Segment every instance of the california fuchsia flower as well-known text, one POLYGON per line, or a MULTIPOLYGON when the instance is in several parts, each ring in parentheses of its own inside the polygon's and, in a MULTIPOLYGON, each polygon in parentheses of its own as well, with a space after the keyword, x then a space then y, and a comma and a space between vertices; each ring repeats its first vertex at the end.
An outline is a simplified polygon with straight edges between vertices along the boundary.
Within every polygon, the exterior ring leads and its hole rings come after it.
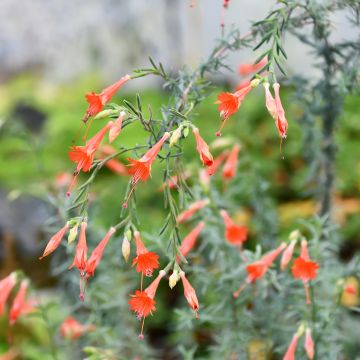
POLYGON ((247 227, 245 226, 240 226, 236 225, 225 210, 221 210, 220 213, 224 221, 225 225, 225 237, 228 242, 233 245, 235 245, 242 246, 242 245, 247 239, 247 227))
POLYGON ((215 174, 220 166, 222 165, 225 159, 229 154, 229 152, 228 151, 224 151, 221 153, 214 159, 213 164, 206 169, 205 170, 208 176, 211 176, 215 174))
POLYGON ((194 289, 189 282, 186 277, 184 272, 182 271, 181 270, 180 275, 184 289, 184 295, 189 305, 195 313, 196 317, 198 319, 198 315, 199 305, 195 290, 194 289))
POLYGON ((92 253, 89 259, 87 260, 86 265, 86 277, 88 277, 93 276, 96 268, 100 262, 103 255, 103 253, 108 242, 111 236, 115 233, 116 229, 113 227, 111 227, 105 236, 96 247, 92 252, 92 253))
POLYGON ((16 283, 16 273, 12 273, 0 281, 0 316, 2 316, 4 312, 6 302, 10 294, 16 283))
POLYGON ((29 284, 27 280, 23 280, 20 285, 19 291, 15 297, 9 313, 9 321, 11 325, 15 324, 15 323, 19 317, 19 316, 24 315, 33 311, 35 311, 35 301, 27 301, 26 299, 26 295, 27 289, 29 284))
POLYGON ((146 276, 152 276, 153 270, 158 268, 159 264, 158 260, 159 256, 154 252, 149 252, 144 245, 141 239, 140 234, 137 230, 134 234, 136 243, 136 252, 137 256, 133 260, 133 265, 137 264, 136 265, 136 271, 141 273, 146 276))
POLYGON ((210 152, 208 144, 204 141, 202 137, 200 136, 198 128, 193 128, 193 133, 195 137, 197 147, 196 148, 200 156, 201 162, 202 160, 203 165, 207 166, 211 166, 213 163, 213 157, 211 153, 210 152))
POLYGON ((254 283, 259 279, 265 275, 269 268, 282 251, 286 248, 286 244, 282 243, 278 248, 267 253, 259 260, 251 264, 246 267, 247 275, 246 283, 240 286, 240 288, 232 294, 234 297, 238 297, 243 289, 245 288, 247 284, 254 283))
POLYGON ((194 214, 204 207, 209 204, 209 202, 206 198, 206 200, 201 200, 197 201, 190 205, 188 209, 179 214, 177 218, 177 223, 179 224, 184 222, 191 218, 194 214))
POLYGON ((309 292, 309 281, 315 279, 317 274, 317 270, 319 269, 319 265, 315 262, 311 261, 308 253, 307 242, 304 238, 301 243, 301 253, 299 258, 295 259, 292 268, 292 272, 294 277, 299 279, 303 281, 305 290, 307 304, 311 303, 309 292))
POLYGON ((298 343, 299 337, 296 332, 293 336, 293 337, 285 355, 283 359, 284 360, 295 360, 295 354, 297 345, 298 343))
POLYGON ((154 299, 156 294, 157 289, 161 279, 167 273, 163 270, 161 270, 155 280, 143 291, 136 291, 134 295, 131 295, 131 299, 129 301, 130 309, 135 312, 136 316, 140 319, 142 319, 142 325, 141 332, 139 336, 140 340, 144 338, 143 331, 145 318, 154 311, 156 311, 156 306, 155 308, 156 303, 154 299))
POLYGON ((229 181, 235 177, 237 169, 238 155, 240 150, 240 146, 237 144, 235 144, 232 149, 224 165, 222 172, 224 179, 229 181))
POLYGON ((287 266, 290 261, 291 261, 293 254, 294 248, 296 244, 297 240, 295 239, 293 240, 292 240, 283 253, 281 260, 281 269, 284 270, 287 266))
POLYGON ((259 80, 256 79, 252 81, 248 85, 234 93, 224 92, 219 94, 217 104, 219 104, 218 109, 221 117, 223 118, 221 126, 219 130, 216 134, 217 136, 221 136, 221 131, 225 124, 227 119, 232 115, 237 112, 242 102, 247 94, 255 87, 259 85, 259 80))
POLYGON ((158 154, 166 140, 170 137, 170 132, 165 132, 161 139, 150 149, 138 160, 129 158, 131 168, 130 168, 129 172, 132 176, 131 183, 131 188, 123 207, 127 207, 127 202, 131 195, 136 185, 140 181, 146 181, 151 174, 151 165, 155 160, 158 154))
POLYGON ((206 224, 202 221, 184 238, 180 247, 180 252, 185 258, 188 254, 194 247, 196 243, 198 237, 202 230, 205 225, 206 224))
POLYGON ((85 113, 83 120, 85 123, 92 116, 94 116, 100 112, 103 108, 106 103, 108 103, 115 94, 122 86, 122 85, 132 78, 130 75, 126 75, 110 86, 106 88, 99 94, 93 93, 95 92, 87 93, 85 96, 89 104, 89 106, 85 113))
POLYGON ((253 64, 249 63, 241 64, 239 67, 238 71, 240 75, 245 76, 255 73, 260 70, 267 64, 268 60, 267 56, 266 56, 258 62, 253 64))
POLYGON ((105 127, 100 130, 97 134, 87 141, 85 146, 73 146, 69 153, 69 157, 71 161, 77 164, 73 177, 73 180, 70 185, 67 193, 68 197, 76 180, 77 176, 81 170, 85 172, 90 171, 94 158, 95 153, 107 131, 110 129, 113 123, 110 121, 105 127))
POLYGON ((78 322, 74 317, 70 316, 63 321, 63 322, 60 327, 60 333, 63 338, 71 340, 76 340, 80 337, 89 332, 91 332, 95 330, 95 326, 91 324, 89 325, 84 325, 78 322))
POLYGON ((52 236, 47 245, 44 251, 42 256, 39 258, 40 260, 50 254, 57 249, 61 242, 69 227, 69 225, 70 224, 66 223, 63 228, 60 229, 57 233, 52 236))
POLYGON ((123 120, 126 115, 127 114, 123 111, 121 111, 118 117, 111 127, 109 131, 109 141, 110 143, 114 141, 118 136, 120 133, 122 129, 122 124, 123 120))
POLYGON ((314 358, 315 352, 314 348, 314 344, 311 333, 311 329, 309 328, 307 328, 305 334, 305 338, 304 347, 308 358, 311 360, 314 358))

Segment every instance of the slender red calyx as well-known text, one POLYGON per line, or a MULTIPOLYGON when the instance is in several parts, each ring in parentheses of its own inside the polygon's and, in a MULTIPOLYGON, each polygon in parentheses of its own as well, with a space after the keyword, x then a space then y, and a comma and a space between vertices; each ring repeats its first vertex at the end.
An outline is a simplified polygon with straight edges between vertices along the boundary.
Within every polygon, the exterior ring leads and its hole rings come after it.
POLYGON ((201 162, 202 160, 203 165, 208 166, 212 166, 214 161, 213 158, 212 154, 210 152, 208 144, 206 143, 200 135, 198 128, 193 128, 193 133, 195 137, 196 143, 196 148, 200 156, 201 162))
POLYGON ((223 178, 228 181, 234 178, 237 170, 238 156, 240 149, 240 148, 239 144, 235 144, 232 149, 224 165, 222 172, 223 178))
POLYGON ((179 214, 177 218, 177 223, 179 224, 184 222, 188 220, 200 210, 210 203, 209 202, 208 200, 199 200, 190 205, 188 209, 179 214))
POLYGON ((69 227, 68 223, 66 223, 63 228, 60 229, 57 233, 52 236, 47 245, 41 257, 39 257, 40 260, 47 256, 57 249, 61 242, 69 227))
POLYGON ((12 290, 16 284, 17 277, 15 273, 12 273, 0 281, 0 316, 4 315, 5 306, 8 298, 12 290))
POLYGON ((189 305, 195 313, 196 317, 197 319, 198 317, 199 303, 194 289, 189 282, 186 277, 184 272, 182 271, 181 270, 180 275, 184 289, 184 295, 189 305))
POLYGON ((191 250, 193 249, 200 234, 205 225, 206 224, 202 221, 193 229, 191 231, 188 235, 184 238, 180 247, 180 251, 183 256, 186 257, 191 250))
POLYGON ((284 356, 283 360, 295 360, 295 355, 296 349, 298 342, 299 337, 297 336, 299 335, 295 334, 293 336, 290 344, 285 355, 284 356))

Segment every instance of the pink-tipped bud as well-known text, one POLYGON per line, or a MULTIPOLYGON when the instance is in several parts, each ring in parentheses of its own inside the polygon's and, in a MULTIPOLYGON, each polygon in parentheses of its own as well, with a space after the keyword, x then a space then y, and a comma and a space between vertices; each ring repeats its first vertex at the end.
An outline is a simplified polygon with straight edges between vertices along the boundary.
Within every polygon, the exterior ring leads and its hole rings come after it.
POLYGON ((311 333, 311 329, 309 328, 306 329, 305 338, 304 347, 307 355, 310 360, 312 360, 314 357, 315 352, 314 348, 314 344, 311 333))
POLYGON ((296 245, 297 240, 292 240, 283 253, 281 260, 281 269, 284 270, 292 259, 295 245, 296 245))

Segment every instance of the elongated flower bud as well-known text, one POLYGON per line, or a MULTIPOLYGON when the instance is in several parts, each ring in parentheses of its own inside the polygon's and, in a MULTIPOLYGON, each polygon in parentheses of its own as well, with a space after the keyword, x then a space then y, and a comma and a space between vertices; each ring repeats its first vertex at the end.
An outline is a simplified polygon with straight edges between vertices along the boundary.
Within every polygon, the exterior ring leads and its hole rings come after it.
POLYGON ((64 227, 61 229, 54 235, 52 237, 49 241, 44 251, 42 256, 39 258, 40 260, 47 256, 57 249, 61 242, 63 238, 69 227, 69 225, 67 222, 64 227))
POLYGON ((312 360, 314 357, 315 352, 314 348, 314 344, 311 333, 311 329, 309 328, 306 329, 305 338, 304 347, 307 355, 310 360, 312 360))
POLYGON ((180 274, 178 270, 174 270, 172 274, 169 278, 169 286, 172 290, 174 288, 177 283, 180 279, 180 274))
POLYGON ((291 260, 293 255, 294 248, 296 244, 297 240, 295 239, 296 240, 292 240, 283 253, 281 260, 281 269, 284 270, 287 266, 291 260))
POLYGON ((126 262, 127 262, 129 257, 131 248, 130 247, 130 243, 126 234, 125 233, 122 243, 122 254, 126 262))

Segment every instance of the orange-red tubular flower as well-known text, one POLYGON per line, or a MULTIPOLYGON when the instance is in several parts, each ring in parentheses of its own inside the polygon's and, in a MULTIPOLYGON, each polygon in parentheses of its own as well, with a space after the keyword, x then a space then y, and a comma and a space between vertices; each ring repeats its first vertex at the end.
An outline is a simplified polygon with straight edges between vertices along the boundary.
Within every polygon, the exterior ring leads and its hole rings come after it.
POLYGON ((87 223, 82 221, 81 228, 79 238, 75 252, 74 260, 72 264, 69 268, 77 267, 80 273, 80 292, 79 297, 81 301, 84 301, 85 295, 86 280, 85 277, 86 273, 87 257, 87 252, 86 231, 87 223))
POLYGON ((311 360, 314 358, 315 352, 314 348, 314 344, 311 333, 311 329, 309 328, 306 329, 305 338, 304 347, 308 358, 311 360))
POLYGON ((10 294, 16 283, 17 278, 15 273, 12 273, 0 281, 0 316, 2 316, 4 312, 6 302, 10 294))
POLYGON ((127 207, 127 203, 136 185, 140 181, 146 181, 151 174, 151 165, 155 160, 158 154, 166 140, 170 137, 170 132, 165 132, 161 139, 150 149, 138 160, 130 158, 128 158, 131 167, 129 172, 132 176, 131 181, 131 188, 127 197, 123 205, 124 209, 127 207))
POLYGON ((208 144, 202 138, 199 133, 199 129, 194 127, 193 129, 193 133, 195 137, 196 143, 196 149, 200 156, 201 162, 202 160, 203 165, 208 166, 214 165, 213 164, 214 160, 212 155, 210 152, 208 144))
POLYGON ((221 136, 221 131, 225 124, 227 119, 232 115, 237 112, 242 102, 247 94, 252 90, 254 86, 257 86, 257 82, 250 82, 248 85, 235 92, 236 93, 223 92, 218 95, 218 99, 216 103, 219 104, 218 109, 221 117, 223 118, 221 126, 219 130, 216 134, 217 136, 221 136))
POLYGON ((47 256, 57 249, 61 242, 69 227, 69 225, 70 224, 66 223, 63 228, 60 229, 57 233, 52 236, 47 245, 41 257, 39 257, 40 260, 47 256))
POLYGON ((27 289, 29 284, 27 280, 23 280, 20 285, 19 291, 15 297, 9 313, 9 319, 10 325, 14 325, 17 320, 19 316, 24 315, 35 310, 34 306, 36 302, 32 301, 26 301, 26 295, 27 289))
POLYGON ((160 270, 158 275, 152 283, 143 291, 136 291, 134 295, 131 295, 131 299, 129 301, 130 309, 135 312, 136 316, 140 319, 142 319, 142 323, 141 332, 139 336, 140 340, 144 338, 143 331, 145 318, 154 311, 156 311, 156 306, 155 308, 156 303, 154 299, 160 281, 166 273, 164 270, 160 270))
POLYGON ((80 337, 89 332, 91 332, 95 330, 95 326, 91 324, 89 325, 84 325, 80 323, 73 317, 69 316, 63 322, 60 327, 60 333, 63 338, 70 340, 76 340, 80 337))
POLYGON ((293 255, 294 248, 296 244, 297 240, 295 239, 293 240, 292 240, 283 253, 281 260, 281 269, 284 270, 287 266, 291 260, 293 255))
POLYGON ((201 209, 205 207, 205 206, 209 204, 209 200, 205 199, 207 200, 201 200, 197 201, 190 205, 188 209, 179 214, 177 218, 177 223, 179 224, 184 222, 188 220, 196 213, 201 209))
POLYGON ((122 129, 122 124, 123 120, 126 115, 127 114, 123 111, 121 111, 118 117, 111 127, 109 131, 109 141, 110 143, 114 141, 118 136, 120 133, 122 129))
POLYGON ((239 144, 235 144, 232 149, 224 165, 222 172, 223 178, 228 181, 234 178, 237 170, 238 156, 240 149, 240 148, 239 144))
POLYGON ((88 108, 85 113, 83 120, 86 123, 88 119, 92 116, 94 116, 100 112, 103 108, 106 103, 108 103, 115 94, 127 81, 131 79, 131 75, 126 75, 110 86, 104 89, 99 95, 94 92, 88 93, 85 94, 86 99, 89 104, 88 108))
POLYGON ((214 175, 217 171, 218 169, 223 163, 225 159, 228 155, 229 154, 228 151, 224 151, 215 158, 212 165, 205 169, 206 172, 208 176, 210 176, 214 175))
POLYGON ((180 275, 184 289, 184 295, 189 305, 195 313, 196 317, 197 319, 198 317, 199 303, 194 289, 189 282, 186 277, 184 272, 182 271, 181 270, 180 275))
POLYGON ((297 278, 303 281, 305 290, 306 299, 306 303, 309 304, 311 303, 309 291, 309 281, 315 279, 317 274, 317 270, 319 269, 319 265, 315 262, 311 261, 308 252, 307 246, 307 242, 304 238, 301 243, 301 253, 299 258, 295 259, 292 267, 292 271, 294 278, 297 278))
POLYGON ((252 75, 250 74, 255 73, 260 70, 267 64, 268 60, 267 56, 266 56, 258 62, 253 64, 245 63, 247 64, 241 64, 238 69, 239 74, 243 76, 252 75))
POLYGON ((194 247, 196 243, 197 239, 205 225, 206 224, 202 221, 184 238, 180 247, 180 252, 185 258, 188 254, 194 247))
POLYGON ((280 137, 282 138, 286 138, 287 132, 288 124, 287 120, 285 116, 285 112, 282 105, 279 92, 280 87, 280 83, 275 83, 273 86, 274 91, 275 95, 275 101, 277 112, 276 126, 277 126, 279 133, 280 137))
POLYGON ((247 227, 243 226, 240 226, 236 225, 225 210, 221 210, 220 213, 224 221, 225 225, 225 237, 228 242, 233 245, 242 246, 242 245, 247 239, 247 227))
POLYGON ((100 262, 103 255, 103 253, 108 242, 111 236, 115 233, 116 229, 112 226, 104 237, 92 252, 92 253, 89 259, 87 260, 86 265, 86 276, 87 278, 94 275, 95 270, 100 262))
POLYGON ((137 256, 133 260, 133 267, 136 263, 136 272, 140 272, 144 275, 149 277, 153 275, 153 270, 159 268, 159 261, 158 263, 159 256, 154 252, 149 252, 144 245, 141 239, 140 234, 137 230, 134 234, 136 243, 136 252, 137 256))
POLYGON ((267 253, 259 260, 251 264, 246 267, 247 275, 246 283, 241 286, 238 290, 233 293, 233 295, 235 298, 239 296, 241 292, 246 286, 247 284, 254 283, 259 279, 265 275, 269 268, 282 251, 286 248, 286 244, 282 243, 278 248, 267 253))
POLYGON ((94 158, 95 153, 107 131, 111 128, 113 122, 110 121, 106 126, 102 128, 99 132, 86 142, 85 146, 73 146, 69 152, 69 157, 71 161, 77 164, 76 168, 73 175, 73 179, 68 189, 67 196, 70 196, 71 191, 75 183, 77 176, 81 170, 85 172, 90 171, 94 158))
POLYGON ((285 355, 283 358, 283 360, 295 360, 295 354, 297 345, 298 343, 299 337, 296 332, 293 336, 293 337, 285 355))

